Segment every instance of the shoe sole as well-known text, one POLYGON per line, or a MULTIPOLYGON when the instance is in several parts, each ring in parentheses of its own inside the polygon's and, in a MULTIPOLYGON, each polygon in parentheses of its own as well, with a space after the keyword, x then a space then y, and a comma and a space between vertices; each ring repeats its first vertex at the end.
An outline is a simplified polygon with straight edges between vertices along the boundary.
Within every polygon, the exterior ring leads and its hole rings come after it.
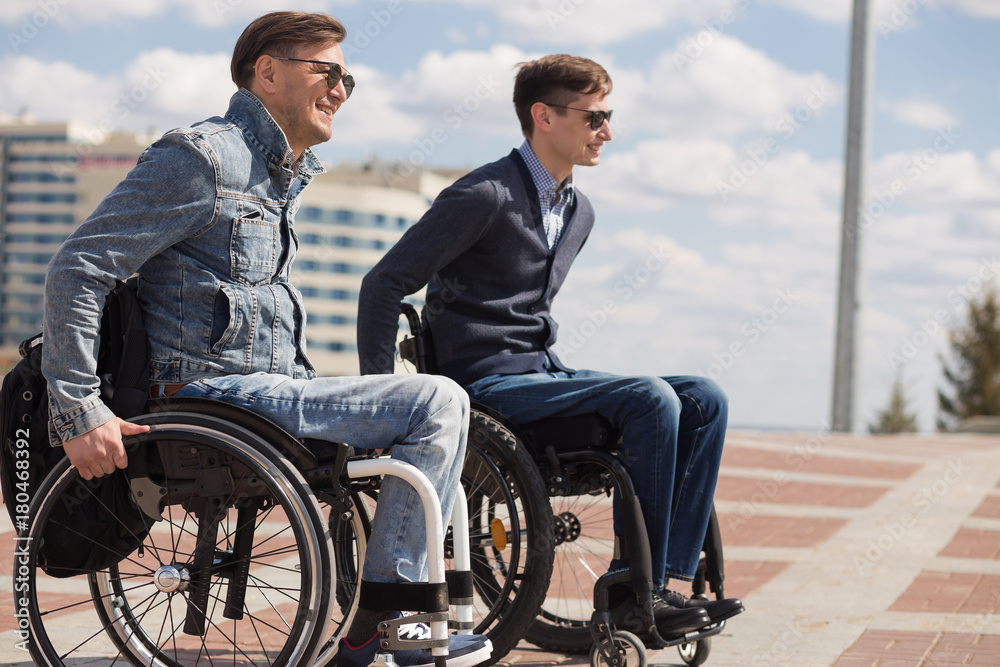
POLYGON ((741 606, 738 608, 730 611, 717 617, 713 617, 711 621, 713 625, 729 619, 744 612, 746 607, 741 606))
MULTIPOLYGON (((489 659, 492 654, 492 644, 488 639, 486 643, 483 647, 469 653, 453 657, 449 656, 446 664, 450 667, 473 667, 489 659)), ((417 664, 413 667, 436 667, 434 662, 417 664)))
POLYGON ((691 632, 695 632, 703 630, 715 624, 715 622, 710 619, 708 619, 699 625, 694 625, 680 626, 676 628, 671 628, 666 630, 656 627, 662 637, 667 638, 674 638, 679 637, 691 632))

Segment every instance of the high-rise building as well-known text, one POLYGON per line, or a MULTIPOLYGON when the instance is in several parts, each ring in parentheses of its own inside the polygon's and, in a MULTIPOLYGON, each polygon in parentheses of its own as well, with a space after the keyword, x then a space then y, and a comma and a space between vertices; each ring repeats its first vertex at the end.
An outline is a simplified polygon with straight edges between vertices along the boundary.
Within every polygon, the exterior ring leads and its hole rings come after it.
MULTIPOLYGON (((75 123, 36 123, 26 117, 0 120, 0 371, 15 364, 17 344, 40 330, 45 273, 48 262, 63 241, 131 169, 152 137, 121 134, 108 135, 75 123)), ((358 292, 362 278, 392 244, 424 213, 435 196, 458 176, 459 172, 435 172, 399 165, 372 162, 361 165, 341 165, 320 176, 306 189, 296 220, 296 232, 300 242, 293 278, 303 293, 308 314, 307 341, 310 357, 323 375, 357 373, 356 322, 358 292)))
POLYGON ((51 257, 65 239, 136 162, 148 140, 134 135, 106 135, 75 123, 36 123, 26 116, 11 122, 0 122, 0 347, 9 359, 11 348, 40 330, 45 271, 51 257))
POLYGON ((419 171, 375 162, 362 165, 342 165, 316 178, 304 192, 295 225, 300 244, 293 270, 293 281, 303 294, 308 315, 307 338, 309 356, 322 374, 356 374, 358 370, 356 331, 358 294, 363 277, 406 230, 419 219, 439 192, 459 176, 458 172, 419 171))

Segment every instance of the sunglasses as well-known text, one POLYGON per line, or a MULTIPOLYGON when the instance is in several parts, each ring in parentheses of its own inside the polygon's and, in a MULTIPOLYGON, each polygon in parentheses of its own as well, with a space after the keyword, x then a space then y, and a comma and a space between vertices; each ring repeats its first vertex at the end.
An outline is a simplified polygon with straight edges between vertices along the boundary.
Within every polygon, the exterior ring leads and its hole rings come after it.
POLYGON ((611 110, 594 110, 582 109, 549 103, 543 103, 548 106, 581 111, 590 114, 590 127, 594 130, 600 130, 606 120, 610 122, 613 111, 611 110))
POLYGON ((350 97, 355 86, 355 78, 345 70, 340 64, 331 62, 300 59, 296 58, 272 56, 276 60, 292 61, 310 63, 329 66, 327 74, 327 87, 331 89, 336 88, 338 83, 343 82, 347 98, 350 97))

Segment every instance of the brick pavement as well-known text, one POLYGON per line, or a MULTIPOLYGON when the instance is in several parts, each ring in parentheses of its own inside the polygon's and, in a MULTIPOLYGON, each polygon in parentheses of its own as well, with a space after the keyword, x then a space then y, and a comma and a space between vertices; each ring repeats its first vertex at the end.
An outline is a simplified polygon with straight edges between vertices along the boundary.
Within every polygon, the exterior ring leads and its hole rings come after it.
MULTIPOLYGON (((731 620, 722 635, 714 638, 708 666, 881 667, 943 667, 1000 664, 1000 437, 965 435, 884 437, 752 432, 734 432, 729 435, 717 497, 726 558, 727 594, 743 597, 749 611, 731 620)), ((585 656, 565 656, 542 651, 524 642, 500 664, 525 666, 588 664, 585 656)), ((10 593, 0 596, 0 665, 27 665, 25 656, 11 648, 10 593)), ((654 665, 683 665, 674 648, 650 654, 654 665)), ((11 556, 0 550, 0 588, 10 591, 11 556)), ((5 513, 1 513, 0 541, 11 536, 5 513)))
MULTIPOLYGON (((725 547, 728 594, 743 598, 749 611, 731 620, 721 636, 714 639, 706 665, 720 667, 943 667, 1000 664, 1000 437, 967 435, 886 437, 738 432, 729 435, 716 497, 725 547)), ((543 653, 523 643, 502 662, 508 665, 584 665, 587 661, 543 653)), ((683 665, 675 649, 650 654, 654 665, 683 665)))

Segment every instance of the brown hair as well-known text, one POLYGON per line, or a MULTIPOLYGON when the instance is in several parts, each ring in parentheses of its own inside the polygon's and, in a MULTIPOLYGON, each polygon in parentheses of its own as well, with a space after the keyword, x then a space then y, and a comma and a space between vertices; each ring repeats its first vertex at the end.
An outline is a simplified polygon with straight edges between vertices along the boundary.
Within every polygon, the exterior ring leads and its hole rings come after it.
POLYGON ((346 35, 346 29, 340 21, 327 14, 286 11, 279 11, 262 15, 247 26, 235 44, 231 64, 231 76, 237 87, 248 88, 254 77, 254 68, 259 57, 265 54, 285 57, 294 55, 294 49, 301 45, 342 42, 346 35))
MULTIPOLYGON (((554 54, 521 64, 515 79, 513 98, 515 108, 524 136, 530 138, 534 129, 531 108, 537 101, 566 105, 579 95, 588 95, 600 92, 605 96, 612 91, 612 81, 604 68, 590 59, 563 54, 554 54)), ((565 109, 557 108, 556 113, 565 113, 565 109)))

